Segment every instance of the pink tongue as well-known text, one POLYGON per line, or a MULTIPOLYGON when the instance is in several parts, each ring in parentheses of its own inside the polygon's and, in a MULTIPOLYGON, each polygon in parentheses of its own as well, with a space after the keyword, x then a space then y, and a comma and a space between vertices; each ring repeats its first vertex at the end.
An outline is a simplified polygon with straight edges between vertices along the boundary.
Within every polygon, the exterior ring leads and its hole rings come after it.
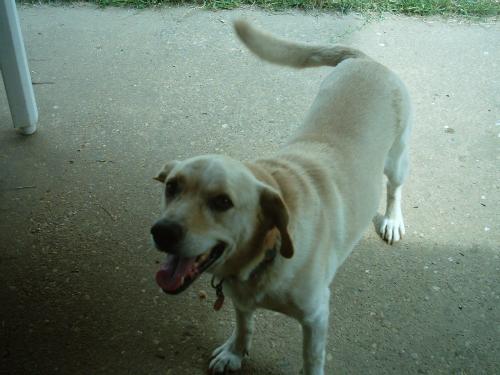
POLYGON ((173 255, 169 254, 166 262, 156 274, 156 282, 161 288, 171 292, 175 291, 182 286, 183 283, 182 278, 187 276, 191 274, 192 267, 195 262, 196 257, 186 258, 173 255))

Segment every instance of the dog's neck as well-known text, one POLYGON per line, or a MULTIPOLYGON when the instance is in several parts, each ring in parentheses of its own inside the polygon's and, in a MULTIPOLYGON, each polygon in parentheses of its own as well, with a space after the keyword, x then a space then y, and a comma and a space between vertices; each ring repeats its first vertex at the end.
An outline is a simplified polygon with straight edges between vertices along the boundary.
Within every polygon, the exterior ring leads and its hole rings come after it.
POLYGON ((217 277, 213 274, 211 285, 216 291, 217 298, 214 304, 214 309, 217 311, 221 309, 224 302, 225 297, 223 289, 223 285, 226 281, 231 284, 250 285, 254 288, 262 281, 264 275, 271 267, 274 262, 277 255, 280 250, 281 242, 281 237, 278 230, 275 228, 269 231, 264 239, 263 248, 265 249, 263 258, 252 268, 242 269, 236 274, 223 277, 217 282, 217 277))
POLYGON ((281 243, 281 238, 279 235, 275 240, 271 247, 266 249, 265 252, 264 259, 251 271, 249 276, 249 280, 257 280, 265 270, 269 268, 274 261, 279 251, 281 243))
POLYGON ((228 267, 227 267, 225 272, 216 276, 216 278, 242 282, 255 282, 271 267, 275 260, 276 256, 279 252, 281 247, 281 236, 279 230, 275 227, 263 233, 262 237, 256 243, 252 243, 246 246, 249 249, 253 251, 246 251, 248 254, 244 263, 233 263, 228 267))
POLYGON ((272 266, 281 246, 281 236, 279 231, 277 228, 273 228, 266 233, 263 239, 258 255, 253 258, 251 262, 247 263, 244 267, 240 268, 234 278, 236 280, 243 282, 257 283, 264 273, 272 266))
MULTIPOLYGON (((276 255, 279 253, 281 245, 281 236, 278 228, 274 228, 263 233, 259 240, 253 243, 248 244, 246 250, 242 252, 246 254, 244 262, 234 262, 230 263, 231 259, 225 263, 225 269, 220 273, 214 275, 219 280, 224 279, 233 282, 256 284, 261 278, 271 267, 275 262, 276 255)), ((244 257, 237 257, 238 260, 244 257)))

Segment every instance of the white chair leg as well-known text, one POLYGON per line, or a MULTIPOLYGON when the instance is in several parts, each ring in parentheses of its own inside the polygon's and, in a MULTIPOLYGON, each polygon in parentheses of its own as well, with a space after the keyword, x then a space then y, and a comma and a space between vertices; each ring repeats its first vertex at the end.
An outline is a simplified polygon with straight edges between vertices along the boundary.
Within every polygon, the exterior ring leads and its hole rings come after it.
POLYGON ((0 65, 14 127, 20 129, 21 133, 26 134, 32 134, 36 131, 36 127, 38 119, 38 112, 36 104, 24 45, 18 16, 16 7, 15 0, 0 0, 0 65))

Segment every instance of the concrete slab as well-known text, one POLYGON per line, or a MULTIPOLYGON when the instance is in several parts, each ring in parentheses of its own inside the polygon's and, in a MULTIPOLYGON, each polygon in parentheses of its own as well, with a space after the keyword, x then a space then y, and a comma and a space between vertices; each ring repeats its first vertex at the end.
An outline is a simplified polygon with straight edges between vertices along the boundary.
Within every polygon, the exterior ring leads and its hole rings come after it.
MULTIPOLYGON (((249 9, 212 13, 188 7, 147 10, 100 9, 84 6, 59 7, 35 6, 19 9, 40 112, 39 131, 29 139, 12 131, 5 94, 0 92, 0 323, 0 372, 7 374, 204 374, 211 350, 229 335, 234 318, 228 305, 218 314, 210 309, 215 296, 204 277, 178 297, 165 297, 152 279, 162 257, 150 248, 148 230, 158 211, 160 188, 150 179, 166 160, 219 151, 245 160, 271 153, 283 143, 299 124, 329 68, 298 71, 265 64, 249 54, 232 34, 231 20, 242 15, 282 36, 307 42, 348 44, 359 48, 399 73, 411 91, 417 114, 412 144, 412 173, 403 196, 408 235, 400 245, 388 247, 370 230, 339 273, 334 283, 327 374, 500 374, 500 251, 499 246, 500 38, 498 22, 476 24, 389 16, 368 22, 361 17, 293 12, 271 13, 249 9), (198 291, 208 291, 208 300, 199 300, 198 291)), ((259 312, 252 356, 244 365, 243 374, 298 374, 301 364, 301 334, 297 323, 269 312, 259 312)))

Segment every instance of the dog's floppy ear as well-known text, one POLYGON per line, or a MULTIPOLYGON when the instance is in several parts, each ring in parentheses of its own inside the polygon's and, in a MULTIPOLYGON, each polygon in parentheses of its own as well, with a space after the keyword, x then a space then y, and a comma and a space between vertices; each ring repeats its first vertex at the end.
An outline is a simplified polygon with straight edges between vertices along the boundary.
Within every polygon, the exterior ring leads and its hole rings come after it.
POLYGON ((170 161, 166 163, 162 170, 159 172, 157 176, 153 177, 153 179, 162 183, 164 183, 167 177, 171 171, 178 163, 178 161, 174 160, 175 161, 170 161))
POLYGON ((271 227, 275 227, 279 230, 281 237, 281 245, 280 252, 283 257, 290 258, 294 255, 294 247, 287 228, 289 219, 287 207, 278 193, 265 186, 260 194, 260 203, 262 211, 264 217, 264 221, 268 222, 271 227))

